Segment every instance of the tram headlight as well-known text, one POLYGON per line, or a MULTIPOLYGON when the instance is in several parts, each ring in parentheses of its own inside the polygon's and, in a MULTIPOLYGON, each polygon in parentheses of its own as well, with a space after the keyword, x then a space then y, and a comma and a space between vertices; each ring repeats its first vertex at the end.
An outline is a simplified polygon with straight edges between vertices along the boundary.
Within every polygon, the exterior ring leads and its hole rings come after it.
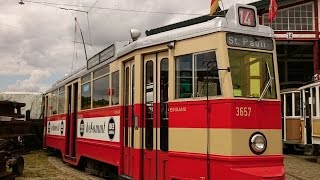
POLYGON ((265 152, 265 151, 267 147, 267 140, 265 136, 261 133, 260 132, 256 132, 252 134, 249 140, 249 146, 251 150, 254 154, 259 155, 265 152))

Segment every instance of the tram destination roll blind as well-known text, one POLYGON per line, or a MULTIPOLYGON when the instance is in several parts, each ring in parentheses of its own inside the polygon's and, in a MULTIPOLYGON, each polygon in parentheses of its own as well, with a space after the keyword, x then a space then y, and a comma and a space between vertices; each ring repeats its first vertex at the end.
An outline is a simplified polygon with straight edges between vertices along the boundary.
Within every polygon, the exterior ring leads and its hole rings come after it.
POLYGON ((254 36, 249 36, 240 34, 228 33, 227 32, 226 38, 228 47, 229 46, 239 47, 246 48, 250 48, 264 50, 272 51, 273 49, 273 42, 271 38, 266 38, 254 36))

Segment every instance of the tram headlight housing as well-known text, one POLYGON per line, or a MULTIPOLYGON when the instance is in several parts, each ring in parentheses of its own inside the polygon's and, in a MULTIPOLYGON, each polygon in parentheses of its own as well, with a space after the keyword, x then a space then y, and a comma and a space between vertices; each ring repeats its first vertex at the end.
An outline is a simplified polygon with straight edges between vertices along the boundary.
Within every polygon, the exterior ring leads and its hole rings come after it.
POLYGON ((265 136, 265 135, 260 132, 256 132, 252 134, 249 140, 249 146, 251 150, 254 154, 259 155, 265 152, 265 151, 267 147, 267 140, 265 136))

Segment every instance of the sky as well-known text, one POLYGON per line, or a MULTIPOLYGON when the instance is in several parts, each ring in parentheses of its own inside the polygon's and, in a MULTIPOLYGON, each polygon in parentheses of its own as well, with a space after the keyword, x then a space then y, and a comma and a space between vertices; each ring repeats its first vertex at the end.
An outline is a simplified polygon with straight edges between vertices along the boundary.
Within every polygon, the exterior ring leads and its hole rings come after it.
MULTIPOLYGON (((89 58, 93 56, 116 41, 126 41, 130 40, 130 29, 135 28, 141 30, 143 33, 147 30, 208 14, 210 6, 210 0, 114 0, 23 0, 24 4, 20 5, 20 0, 0 0, 0 92, 6 91, 25 92, 44 92, 51 87, 54 82, 62 78, 66 75, 86 64, 83 46, 80 42, 82 41, 79 29, 75 32, 75 16, 83 33, 87 53, 89 58)), ((223 0, 223 7, 227 8, 235 2, 249 3, 256 0, 223 0)))

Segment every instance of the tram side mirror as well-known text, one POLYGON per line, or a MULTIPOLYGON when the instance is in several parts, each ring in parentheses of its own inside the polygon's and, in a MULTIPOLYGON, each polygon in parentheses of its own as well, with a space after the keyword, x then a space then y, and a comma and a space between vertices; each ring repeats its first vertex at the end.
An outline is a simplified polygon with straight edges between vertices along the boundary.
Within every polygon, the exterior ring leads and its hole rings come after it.
POLYGON ((134 129, 137 130, 138 130, 138 116, 134 116, 134 129))

